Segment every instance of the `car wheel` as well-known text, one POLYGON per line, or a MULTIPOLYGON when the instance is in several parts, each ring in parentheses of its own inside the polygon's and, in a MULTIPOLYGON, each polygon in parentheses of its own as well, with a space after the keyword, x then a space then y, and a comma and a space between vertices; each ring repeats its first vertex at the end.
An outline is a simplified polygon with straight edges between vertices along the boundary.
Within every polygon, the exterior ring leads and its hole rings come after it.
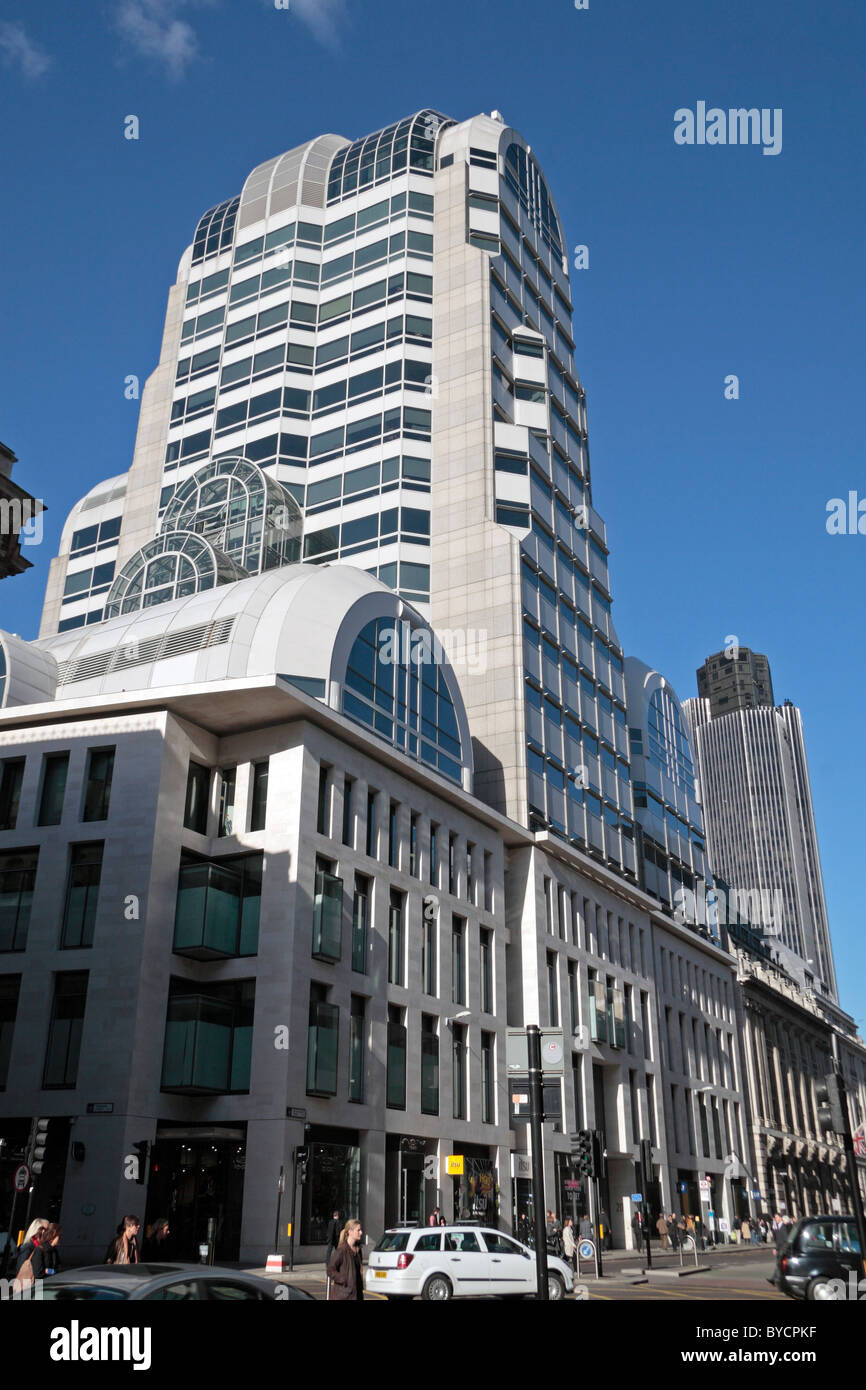
POLYGON ((445 1276, 437 1275, 427 1281, 422 1292, 422 1298, 429 1301, 448 1301, 453 1297, 453 1291, 450 1282, 445 1276))
POLYGON ((558 1274, 553 1273, 548 1275, 548 1297, 549 1301, 557 1301, 562 1300, 565 1296, 565 1286, 563 1280, 558 1274))
MULTIPOLYGON (((840 1296, 839 1285, 844 1291, 844 1284, 843 1280, 823 1279, 818 1278, 812 1281, 807 1287, 806 1296, 807 1301, 839 1301, 840 1296)), ((844 1298, 844 1292, 840 1295, 844 1298)))

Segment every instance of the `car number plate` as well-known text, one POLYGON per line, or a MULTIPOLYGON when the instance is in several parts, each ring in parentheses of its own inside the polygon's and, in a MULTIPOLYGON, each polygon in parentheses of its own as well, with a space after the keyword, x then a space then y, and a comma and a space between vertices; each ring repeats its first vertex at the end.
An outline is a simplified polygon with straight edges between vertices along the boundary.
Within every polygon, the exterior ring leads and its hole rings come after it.
POLYGON ((383 1278, 387 1277, 387 1271, 383 1270, 375 1270, 374 1273, 376 1278, 383 1278))

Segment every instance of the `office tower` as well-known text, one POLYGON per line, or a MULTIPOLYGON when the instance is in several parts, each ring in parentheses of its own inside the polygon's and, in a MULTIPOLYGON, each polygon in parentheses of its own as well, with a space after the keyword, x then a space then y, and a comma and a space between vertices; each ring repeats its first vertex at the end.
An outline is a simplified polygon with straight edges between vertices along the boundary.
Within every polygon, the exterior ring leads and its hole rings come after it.
POLYGON ((733 644, 709 657, 697 672, 698 697, 709 699, 713 719, 741 708, 772 707, 774 703, 771 674, 767 656, 733 644))
POLYGON ((321 564, 338 560, 371 572, 431 617, 459 676, 475 738, 477 794, 527 825, 552 830, 632 877, 636 876, 622 655, 612 623, 605 526, 592 506, 584 393, 574 366, 566 238, 546 181, 525 140, 495 113, 458 124, 437 112, 425 111, 359 140, 324 135, 254 169, 240 192, 203 215, 170 292, 159 364, 144 388, 135 454, 130 472, 94 487, 72 512, 48 586, 41 636, 78 627, 296 558, 321 564), (194 513, 202 544, 177 538, 194 513), (219 510, 230 493, 237 516, 219 510))
POLYGON ((685 701, 697 755, 704 816, 712 875, 723 883, 726 895, 722 905, 730 926, 749 925, 765 936, 782 965, 802 983, 835 1001, 837 991, 801 715, 791 701, 775 707, 744 708, 714 717, 709 698, 685 701))

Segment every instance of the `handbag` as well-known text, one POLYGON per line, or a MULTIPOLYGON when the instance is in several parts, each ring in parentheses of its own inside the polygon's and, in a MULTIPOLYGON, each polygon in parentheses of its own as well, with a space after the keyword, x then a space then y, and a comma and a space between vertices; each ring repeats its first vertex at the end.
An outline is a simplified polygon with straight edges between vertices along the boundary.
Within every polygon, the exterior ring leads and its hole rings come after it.
POLYGON ((28 1287, 35 1283, 35 1278, 31 1254, 16 1273, 14 1282, 21 1287, 28 1287))

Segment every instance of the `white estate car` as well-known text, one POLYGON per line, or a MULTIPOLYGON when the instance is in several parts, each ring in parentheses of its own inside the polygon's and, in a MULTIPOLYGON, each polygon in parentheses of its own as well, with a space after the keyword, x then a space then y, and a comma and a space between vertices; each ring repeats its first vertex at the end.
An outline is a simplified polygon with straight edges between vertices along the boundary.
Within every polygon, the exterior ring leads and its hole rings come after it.
MULTIPOLYGON (((524 1296, 535 1294, 537 1286, 535 1254, 529 1247, 496 1230, 468 1225, 437 1227, 398 1226, 383 1233, 370 1256, 365 1279, 366 1289, 392 1299, 421 1297, 428 1300, 445 1301, 453 1297, 472 1295, 524 1296)), ((574 1287, 572 1270, 564 1260, 548 1253, 548 1287, 550 1300, 559 1300, 574 1287)))

